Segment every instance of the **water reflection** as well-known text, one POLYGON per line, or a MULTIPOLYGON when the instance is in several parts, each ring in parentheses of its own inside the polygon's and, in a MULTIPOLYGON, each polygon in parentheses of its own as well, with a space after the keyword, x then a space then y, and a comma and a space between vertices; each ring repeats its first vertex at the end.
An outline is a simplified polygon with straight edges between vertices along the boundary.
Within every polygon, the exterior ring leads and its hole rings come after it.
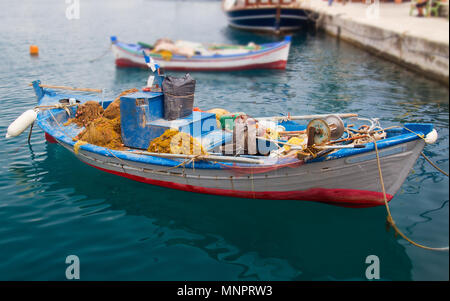
MULTIPOLYGON (((195 238, 178 238, 165 241, 166 245, 188 245, 203 250, 213 259, 223 263, 236 264, 244 268, 239 274, 232 276, 236 279, 327 279, 363 279, 365 270, 364 259, 371 254, 375 254, 381 258, 383 265, 397 267, 383 272, 384 279, 411 279, 411 263, 403 247, 392 235, 385 232, 384 225, 384 208, 377 208, 356 210, 304 202, 236 199, 188 193, 142 184, 98 171, 79 162, 67 151, 55 145, 46 145, 47 159, 35 163, 38 170, 48 170, 39 181, 44 189, 41 194, 51 194, 57 191, 69 189, 73 191, 69 197, 83 200, 75 203, 67 203, 67 206, 84 206, 92 200, 101 200, 107 205, 107 211, 124 211, 127 215, 102 226, 107 227, 119 227, 129 216, 145 216, 162 231, 186 231, 193 234, 195 238), (264 261, 270 262, 270 273, 264 268, 264 261), (255 261, 261 261, 261 266, 255 261)), ((148 240, 145 229, 140 233, 136 233, 136 240, 148 240)), ((16 176, 30 172, 20 172, 21 168, 12 168, 16 176)), ((191 271, 193 279, 196 271, 191 271)), ((113 254, 109 260, 114 260, 113 254)))

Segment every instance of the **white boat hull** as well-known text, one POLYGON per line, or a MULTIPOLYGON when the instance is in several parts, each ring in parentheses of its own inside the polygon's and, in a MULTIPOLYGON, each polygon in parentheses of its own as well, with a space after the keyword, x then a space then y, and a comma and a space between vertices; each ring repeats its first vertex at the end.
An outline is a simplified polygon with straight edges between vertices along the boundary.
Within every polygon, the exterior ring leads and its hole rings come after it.
MULTIPOLYGON (((289 53, 290 43, 285 43, 277 47, 264 51, 251 52, 247 54, 243 55, 208 57, 195 56, 190 58, 175 56, 169 60, 165 60, 160 57, 149 54, 161 67, 169 70, 192 71, 229 71, 255 69, 285 69, 289 53)), ((113 43, 112 49, 117 67, 129 67, 148 68, 142 54, 137 54, 129 51, 113 43)))
MULTIPOLYGON (((294 167, 290 166, 265 172, 244 174, 232 169, 196 169, 179 167, 175 169, 168 167, 120 159, 112 155, 107 157, 81 149, 76 156, 82 161, 101 170, 138 181, 154 185, 195 192, 237 197, 271 199, 286 199, 315 201, 349 207, 370 207, 384 204, 383 196, 379 179, 376 156, 374 151, 354 156, 320 162, 310 163, 294 167)), ((396 193, 403 183, 424 147, 424 141, 420 139, 380 150, 381 163, 388 201, 396 193)), ((70 151, 75 152, 70 144, 60 143, 70 151)))

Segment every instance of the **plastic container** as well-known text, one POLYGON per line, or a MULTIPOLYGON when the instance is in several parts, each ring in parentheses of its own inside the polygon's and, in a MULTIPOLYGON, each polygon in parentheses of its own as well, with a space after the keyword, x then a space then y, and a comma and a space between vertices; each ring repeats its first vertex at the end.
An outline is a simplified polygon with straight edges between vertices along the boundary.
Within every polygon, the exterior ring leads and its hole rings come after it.
POLYGON ((239 117, 241 115, 245 115, 245 113, 240 112, 234 113, 223 115, 220 118, 221 129, 233 130, 234 128, 234 123, 235 119, 239 117))
POLYGON ((188 116, 192 114, 193 108, 195 88, 195 81, 188 73, 184 77, 180 78, 173 77, 167 76, 162 83, 164 95, 164 119, 169 120, 173 120, 182 118, 188 116))

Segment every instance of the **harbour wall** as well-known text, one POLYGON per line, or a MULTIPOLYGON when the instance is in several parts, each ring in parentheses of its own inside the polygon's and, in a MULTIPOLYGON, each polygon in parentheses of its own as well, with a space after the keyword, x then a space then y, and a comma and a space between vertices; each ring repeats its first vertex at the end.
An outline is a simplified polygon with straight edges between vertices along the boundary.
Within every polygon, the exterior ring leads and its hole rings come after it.
MULTIPOLYGON (((441 41, 434 39, 430 39, 425 35, 412 31, 404 30, 401 32, 388 26, 380 26, 380 24, 371 24, 362 18, 352 18, 352 16, 347 14, 337 14, 326 9, 311 7, 311 11, 315 12, 318 16, 316 20, 316 27, 335 37, 365 49, 373 54, 401 65, 411 70, 419 73, 427 77, 440 82, 448 87, 449 83, 449 47, 448 40, 441 41)), ((446 25, 448 29, 448 21, 446 25)))

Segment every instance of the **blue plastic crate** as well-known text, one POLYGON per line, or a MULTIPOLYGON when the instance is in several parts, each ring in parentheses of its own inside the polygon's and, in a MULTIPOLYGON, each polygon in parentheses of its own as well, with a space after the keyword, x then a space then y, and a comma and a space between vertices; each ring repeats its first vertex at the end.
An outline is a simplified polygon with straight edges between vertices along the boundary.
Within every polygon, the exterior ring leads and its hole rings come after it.
POLYGON ((180 119, 170 121, 163 119, 164 113, 164 98, 162 93, 146 92, 139 92, 121 97, 120 107, 121 115, 121 123, 122 139, 125 146, 133 148, 143 149, 147 149, 152 140, 162 135, 166 130, 171 128, 188 133, 192 136, 205 141, 205 148, 209 149, 214 146, 230 139, 230 135, 218 129, 217 124, 216 117, 214 113, 198 112, 194 111, 191 115, 180 119))
POLYGON ((135 148, 146 149, 152 139, 161 135, 164 131, 160 129, 149 126, 149 122, 162 118, 164 114, 163 109, 163 93, 145 92, 138 92, 121 97, 120 102, 122 139, 125 146, 135 148))

